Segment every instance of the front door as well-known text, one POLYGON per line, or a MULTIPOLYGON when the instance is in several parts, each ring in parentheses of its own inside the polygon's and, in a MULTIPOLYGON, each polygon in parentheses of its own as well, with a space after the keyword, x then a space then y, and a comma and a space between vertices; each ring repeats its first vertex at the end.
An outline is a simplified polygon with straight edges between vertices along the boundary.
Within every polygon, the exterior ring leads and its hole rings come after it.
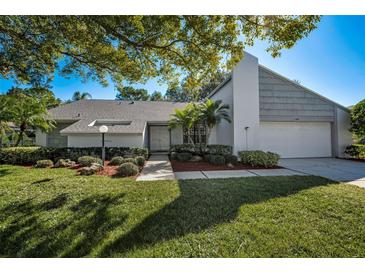
POLYGON ((150 150, 153 151, 168 151, 170 146, 170 136, 169 131, 167 126, 150 126, 150 150))

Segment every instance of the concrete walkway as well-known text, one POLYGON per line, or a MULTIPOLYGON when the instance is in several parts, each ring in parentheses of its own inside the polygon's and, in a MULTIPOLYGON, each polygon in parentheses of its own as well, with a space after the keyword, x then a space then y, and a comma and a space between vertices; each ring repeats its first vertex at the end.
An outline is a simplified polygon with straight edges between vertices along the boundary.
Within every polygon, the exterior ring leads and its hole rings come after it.
POLYGON ((176 179, 184 180, 191 179, 203 179, 224 178, 244 177, 265 176, 291 176, 295 175, 304 176, 308 175, 301 172, 284 169, 253 169, 251 170, 232 170, 210 171, 202 171, 180 172, 175 172, 176 179))
POLYGON ((167 155, 152 155, 148 160, 145 165, 141 173, 137 178, 136 180, 139 181, 144 181, 165 180, 174 180, 175 178, 174 173, 172 169, 171 164, 169 160, 167 155))
POLYGON ((281 159, 279 163, 280 166, 293 170, 305 173, 310 175, 314 175, 323 177, 328 178, 335 181, 343 182, 347 182, 361 187, 365 187, 365 162, 361 162, 342 159, 332 158, 305 158, 299 159, 281 159))

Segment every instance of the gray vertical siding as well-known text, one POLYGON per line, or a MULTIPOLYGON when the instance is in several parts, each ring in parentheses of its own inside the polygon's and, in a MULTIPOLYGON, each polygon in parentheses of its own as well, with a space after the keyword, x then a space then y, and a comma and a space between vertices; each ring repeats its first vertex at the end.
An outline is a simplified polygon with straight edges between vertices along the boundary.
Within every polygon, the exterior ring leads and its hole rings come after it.
POLYGON ((335 115, 335 105, 322 97, 313 93, 307 91, 305 88, 301 87, 261 66, 259 66, 259 94, 260 116, 260 121, 334 121, 335 115))

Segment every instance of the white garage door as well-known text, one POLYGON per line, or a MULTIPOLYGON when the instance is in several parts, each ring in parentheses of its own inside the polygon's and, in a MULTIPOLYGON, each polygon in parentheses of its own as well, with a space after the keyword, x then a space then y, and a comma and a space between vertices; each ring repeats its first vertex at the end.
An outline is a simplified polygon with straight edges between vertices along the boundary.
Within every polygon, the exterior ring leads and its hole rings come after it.
POLYGON ((262 122, 260 124, 259 145, 261 150, 276 152, 283 158, 317 157, 331 157, 331 124, 328 122, 262 122))

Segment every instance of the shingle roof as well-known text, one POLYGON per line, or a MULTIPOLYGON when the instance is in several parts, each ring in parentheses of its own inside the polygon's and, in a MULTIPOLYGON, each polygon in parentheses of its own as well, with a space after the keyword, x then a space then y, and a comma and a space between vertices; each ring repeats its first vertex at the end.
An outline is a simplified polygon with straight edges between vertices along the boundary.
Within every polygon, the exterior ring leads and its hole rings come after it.
POLYGON ((130 101, 104 100, 82 100, 62 105, 48 111, 55 120, 74 121, 76 122, 62 130, 61 133, 65 134, 80 133, 98 133, 98 127, 94 126, 88 126, 94 121, 100 119, 105 119, 123 121, 130 121, 130 125, 117 125, 109 127, 109 133, 143 133, 145 126, 147 122, 167 122, 170 118, 170 116, 176 108, 182 108, 188 103, 183 103, 159 101, 134 101, 133 103, 130 101))

